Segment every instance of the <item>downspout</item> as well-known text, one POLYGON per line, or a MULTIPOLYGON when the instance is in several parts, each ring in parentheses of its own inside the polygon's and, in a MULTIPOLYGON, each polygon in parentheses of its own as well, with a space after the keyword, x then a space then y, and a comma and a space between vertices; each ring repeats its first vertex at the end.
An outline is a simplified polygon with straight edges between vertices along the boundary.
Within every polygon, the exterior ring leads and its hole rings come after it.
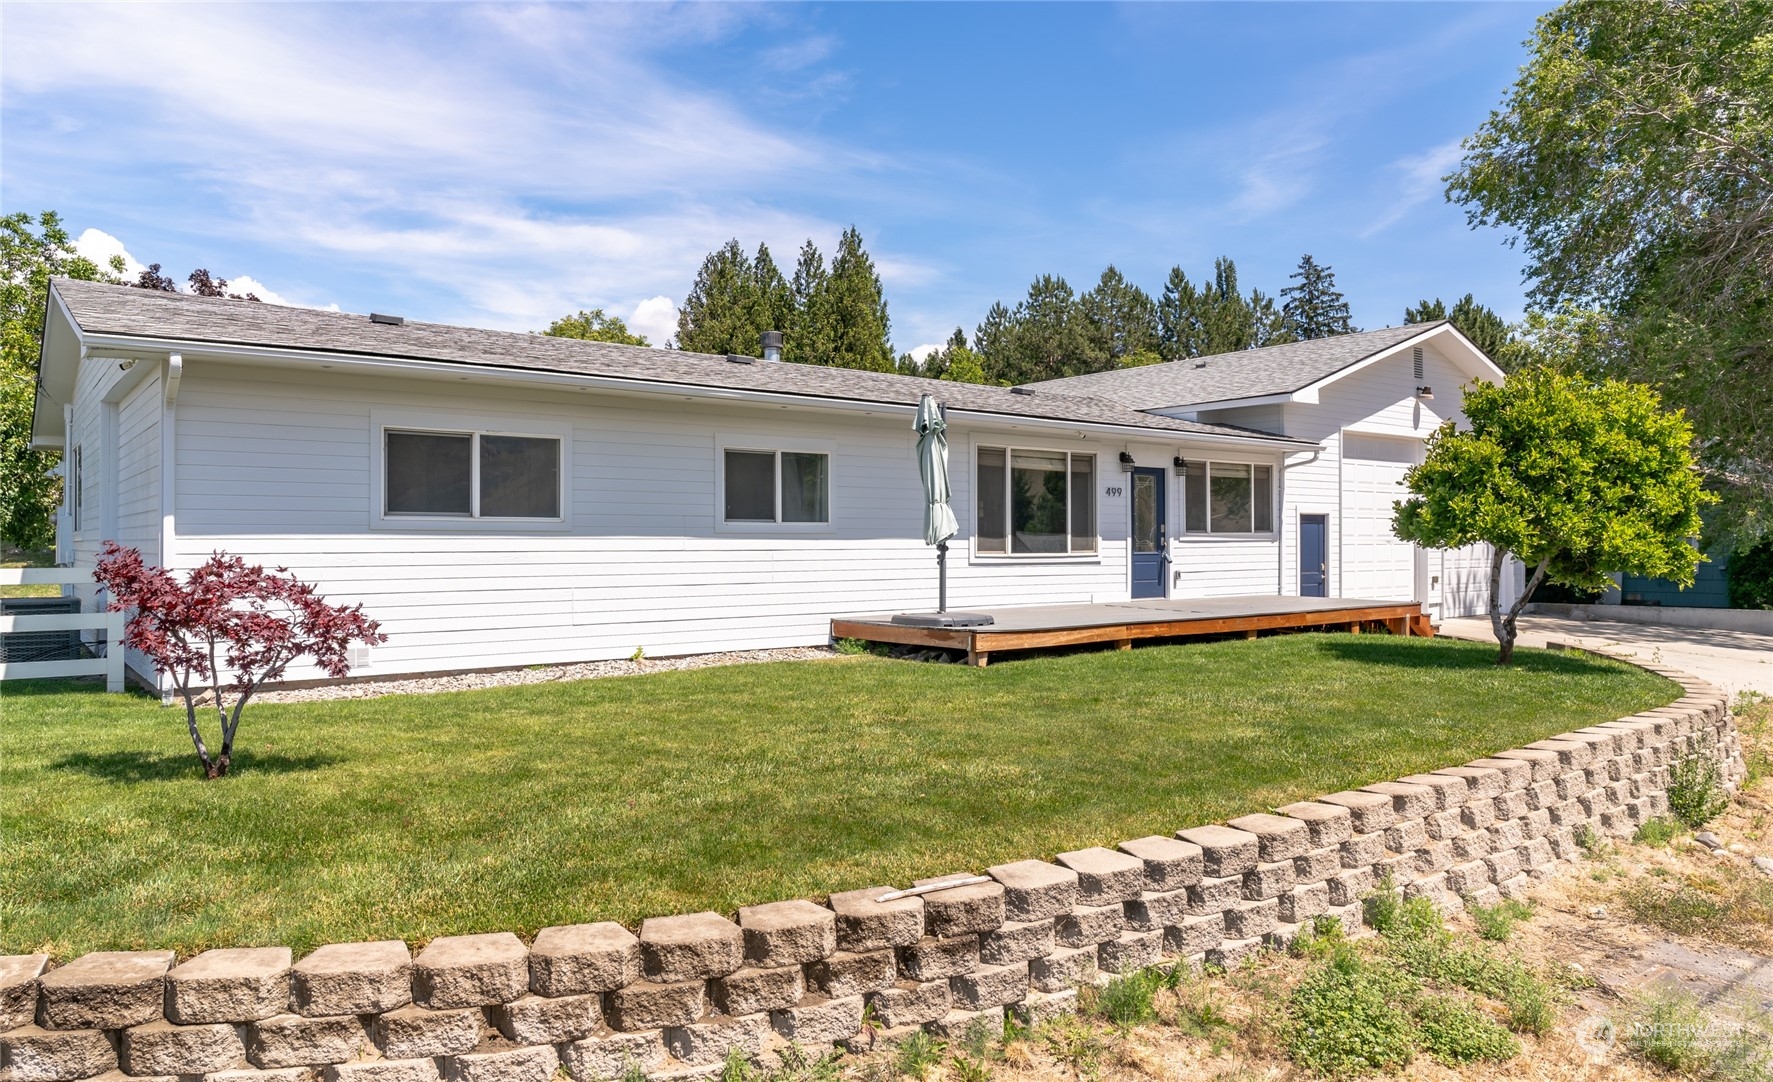
MULTIPOLYGON (((182 374, 182 354, 173 352, 167 358, 160 429, 160 496, 161 520, 159 564, 164 568, 173 569, 177 563, 175 518, 176 472, 176 409, 182 374)), ((162 671, 156 675, 163 707, 171 704, 173 693, 169 673, 162 671)))
MULTIPOLYGON (((1288 505, 1285 496, 1287 471, 1295 467, 1313 463, 1317 461, 1321 455, 1322 450, 1321 445, 1309 452, 1309 457, 1293 462, 1283 457, 1280 470, 1280 508, 1283 513, 1279 532, 1280 542, 1277 546, 1277 596, 1285 596, 1286 576, 1285 547, 1285 535, 1289 524, 1284 515, 1285 509, 1288 505)), ((1302 537, 1297 541, 1302 545, 1302 537)), ((1326 575, 1326 594, 1328 594, 1326 575)))

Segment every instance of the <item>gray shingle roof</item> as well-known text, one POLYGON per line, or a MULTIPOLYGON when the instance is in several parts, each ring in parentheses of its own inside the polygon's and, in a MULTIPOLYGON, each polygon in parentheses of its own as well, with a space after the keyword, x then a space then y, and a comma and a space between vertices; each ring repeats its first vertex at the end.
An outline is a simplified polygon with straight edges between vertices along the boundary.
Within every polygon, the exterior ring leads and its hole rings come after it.
POLYGON ((777 362, 734 363, 718 356, 409 321, 399 327, 372 323, 367 316, 152 291, 58 278, 52 284, 83 333, 184 343, 265 347, 408 359, 792 395, 820 399, 914 406, 927 391, 951 410, 1149 429, 1158 432, 1241 438, 1291 444, 1300 441, 1234 426, 1206 424, 1144 414, 1115 402, 1083 394, 1045 390, 1023 395, 1010 390, 890 374, 777 362))
POLYGON ((1031 386, 1061 393, 1085 395, 1114 401, 1133 409, 1147 410, 1296 392, 1382 351, 1447 323, 1442 320, 1216 355, 1040 382, 1031 386))

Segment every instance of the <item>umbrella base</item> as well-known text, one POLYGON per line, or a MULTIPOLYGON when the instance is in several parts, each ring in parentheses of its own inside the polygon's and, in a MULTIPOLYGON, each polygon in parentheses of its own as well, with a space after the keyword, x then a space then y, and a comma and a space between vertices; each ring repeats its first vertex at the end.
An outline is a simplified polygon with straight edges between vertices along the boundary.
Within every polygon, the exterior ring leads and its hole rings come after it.
POLYGON ((904 626, 927 627, 974 627, 991 625, 995 621, 990 615, 978 613, 954 612, 940 612, 938 613, 915 613, 894 615, 891 619, 891 623, 904 626))

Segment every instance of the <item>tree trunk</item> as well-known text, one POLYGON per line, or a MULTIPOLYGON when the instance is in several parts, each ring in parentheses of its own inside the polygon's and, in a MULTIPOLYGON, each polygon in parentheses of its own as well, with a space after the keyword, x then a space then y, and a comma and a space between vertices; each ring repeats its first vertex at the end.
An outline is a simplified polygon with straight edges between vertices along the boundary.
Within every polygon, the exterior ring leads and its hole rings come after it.
POLYGON ((1544 578, 1549 566, 1550 556, 1543 557, 1524 586, 1521 594, 1505 613, 1500 604, 1501 579, 1508 553, 1499 547, 1494 550, 1490 581, 1490 612, 1493 630, 1500 647, 1496 665, 1512 665, 1517 633, 1517 619, 1531 595, 1544 578))

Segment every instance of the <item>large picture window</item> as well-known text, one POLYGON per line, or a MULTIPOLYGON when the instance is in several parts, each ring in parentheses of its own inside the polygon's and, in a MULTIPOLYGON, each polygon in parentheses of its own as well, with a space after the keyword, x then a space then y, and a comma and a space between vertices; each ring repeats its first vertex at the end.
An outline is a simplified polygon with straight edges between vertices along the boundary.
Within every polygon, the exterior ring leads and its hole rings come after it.
POLYGON ((724 451, 724 520, 729 523, 776 523, 823 524, 829 522, 829 455, 820 452, 728 449, 724 451))
POLYGON ((474 432, 443 432, 387 429, 384 434, 384 513, 388 516, 457 517, 467 519, 505 519, 558 520, 561 516, 561 438, 474 432))
POLYGON ((1273 529, 1273 468, 1268 465, 1216 462, 1189 462, 1184 470, 1184 530, 1194 534, 1232 534, 1271 533, 1273 529))
POLYGON ((1025 555, 1096 553, 1095 456, 1061 451, 981 447, 977 449, 977 523, 976 552, 988 554, 1025 555))

